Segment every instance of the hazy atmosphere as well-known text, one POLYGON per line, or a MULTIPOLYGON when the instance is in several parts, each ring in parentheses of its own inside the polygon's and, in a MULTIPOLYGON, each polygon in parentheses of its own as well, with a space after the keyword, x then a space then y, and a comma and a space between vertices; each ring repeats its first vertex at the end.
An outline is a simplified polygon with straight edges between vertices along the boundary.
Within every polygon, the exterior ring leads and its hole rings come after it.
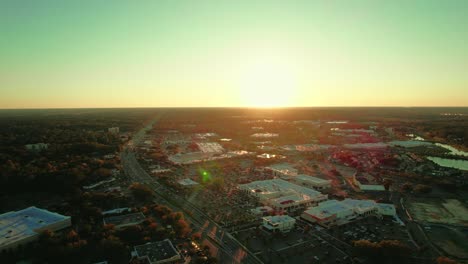
POLYGON ((195 0, 189 1, 167 0, 0 0, 0 264, 359 264, 468 264, 468 0, 195 0))
POLYGON ((129 1, 0 1, 0 108, 147 107, 231 107, 360 106, 467 106, 468 32, 468 1, 420 1, 140 1, 136 4, 129 1))

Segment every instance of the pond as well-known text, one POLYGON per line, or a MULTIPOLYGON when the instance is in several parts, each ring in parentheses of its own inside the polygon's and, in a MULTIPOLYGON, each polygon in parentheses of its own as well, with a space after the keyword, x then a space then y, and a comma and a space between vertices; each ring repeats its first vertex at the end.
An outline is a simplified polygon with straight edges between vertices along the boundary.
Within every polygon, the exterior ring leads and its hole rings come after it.
POLYGON ((432 157, 430 156, 426 158, 443 167, 448 167, 457 169, 462 170, 468 170, 468 160, 446 159, 448 158, 432 157))
MULTIPOLYGON (((389 142, 390 145, 395 146, 399 146, 408 148, 433 145, 446 149, 450 152, 448 154, 459 156, 468 156, 468 152, 462 151, 455 148, 449 145, 440 143, 434 143, 426 141, 416 140, 399 140, 389 142)), ((468 170, 468 160, 451 159, 429 156, 427 158, 440 166, 453 168, 463 170, 468 170)))
POLYGON ((464 156, 468 156, 468 152, 462 151, 455 148, 451 146, 446 144, 436 143, 434 144, 437 146, 439 146, 444 148, 450 151, 450 154, 455 155, 464 156))
POLYGON ((397 140, 389 142, 390 145, 395 146, 399 146, 409 148, 423 146, 427 146, 432 144, 433 143, 423 141, 411 140, 397 140))

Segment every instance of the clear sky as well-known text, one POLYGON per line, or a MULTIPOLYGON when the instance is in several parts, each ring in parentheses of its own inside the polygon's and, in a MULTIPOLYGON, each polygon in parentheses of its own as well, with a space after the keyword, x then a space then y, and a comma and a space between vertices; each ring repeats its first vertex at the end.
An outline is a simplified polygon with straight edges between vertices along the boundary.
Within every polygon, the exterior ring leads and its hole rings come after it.
POLYGON ((273 106, 468 106, 468 0, 439 0, 386 0, 270 1, 177 0, 133 1, 0 0, 0 108, 110 107, 273 106))

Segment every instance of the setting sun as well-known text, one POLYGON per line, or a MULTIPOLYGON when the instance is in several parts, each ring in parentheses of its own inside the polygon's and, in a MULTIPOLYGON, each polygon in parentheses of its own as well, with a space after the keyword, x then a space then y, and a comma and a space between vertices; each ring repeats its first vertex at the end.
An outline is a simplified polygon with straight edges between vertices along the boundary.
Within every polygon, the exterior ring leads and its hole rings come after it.
POLYGON ((297 77, 293 68, 289 63, 270 60, 258 60, 244 68, 244 72, 241 77, 240 86, 241 94, 244 105, 250 107, 284 107, 294 105, 294 96, 298 87, 298 82, 297 77))

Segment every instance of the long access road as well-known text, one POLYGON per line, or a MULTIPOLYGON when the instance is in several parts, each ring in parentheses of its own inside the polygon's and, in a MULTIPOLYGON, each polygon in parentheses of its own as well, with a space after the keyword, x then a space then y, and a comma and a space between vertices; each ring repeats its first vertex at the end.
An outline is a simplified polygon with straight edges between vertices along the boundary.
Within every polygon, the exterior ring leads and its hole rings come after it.
POLYGON ((159 183, 143 169, 137 160, 133 150, 143 139, 145 134, 154 123, 153 122, 134 135, 132 142, 124 147, 121 156, 122 163, 125 174, 134 181, 146 184, 154 190, 157 201, 162 204, 166 205, 176 211, 180 211, 184 212, 195 228, 199 230, 212 244, 218 252, 214 252, 222 263, 261 263, 263 262, 259 259, 228 232, 221 227, 206 214, 195 205, 169 190, 164 186, 159 183))

